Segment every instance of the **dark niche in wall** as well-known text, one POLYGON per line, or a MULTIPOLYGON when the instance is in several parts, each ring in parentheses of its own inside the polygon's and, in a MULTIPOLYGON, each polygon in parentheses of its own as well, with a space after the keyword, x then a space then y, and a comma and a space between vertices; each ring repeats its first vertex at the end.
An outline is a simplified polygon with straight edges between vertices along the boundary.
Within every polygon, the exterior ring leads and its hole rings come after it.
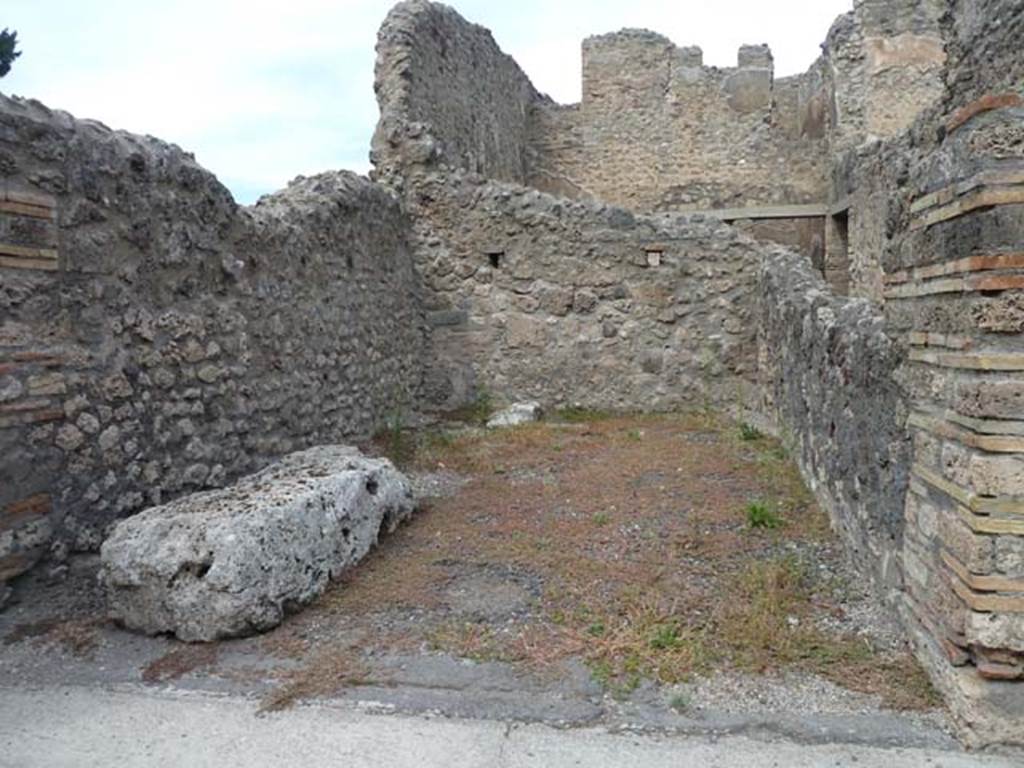
POLYGON ((490 250, 485 252, 489 264, 491 268, 496 269, 500 267, 502 259, 504 255, 504 251, 500 250, 490 250))

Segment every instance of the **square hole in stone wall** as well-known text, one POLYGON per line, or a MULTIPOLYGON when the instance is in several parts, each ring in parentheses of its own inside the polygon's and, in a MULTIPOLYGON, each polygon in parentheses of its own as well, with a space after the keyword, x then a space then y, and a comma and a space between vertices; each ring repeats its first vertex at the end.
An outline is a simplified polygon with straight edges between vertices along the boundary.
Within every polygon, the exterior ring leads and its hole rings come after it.
POLYGON ((657 267, 661 265, 664 257, 664 247, 659 244, 652 244, 644 247, 644 255, 643 266, 650 267, 657 267))

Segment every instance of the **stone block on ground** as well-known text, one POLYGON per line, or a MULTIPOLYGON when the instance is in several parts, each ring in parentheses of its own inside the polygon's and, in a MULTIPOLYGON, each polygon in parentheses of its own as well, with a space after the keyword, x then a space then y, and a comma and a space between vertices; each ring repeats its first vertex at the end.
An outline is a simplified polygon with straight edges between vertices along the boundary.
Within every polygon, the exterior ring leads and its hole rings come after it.
POLYGON ((150 634, 171 633, 185 641, 206 641, 264 631, 279 624, 286 613, 313 600, 337 577, 367 554, 382 530, 390 532, 413 512, 414 502, 409 482, 388 460, 364 457, 355 447, 321 446, 292 454, 227 488, 189 495, 121 521, 102 545, 100 578, 107 591, 112 617, 130 628, 150 634))
POLYGON ((542 415, 542 407, 538 402, 534 401, 516 403, 493 414, 487 422, 487 428, 509 427, 537 421, 542 415))

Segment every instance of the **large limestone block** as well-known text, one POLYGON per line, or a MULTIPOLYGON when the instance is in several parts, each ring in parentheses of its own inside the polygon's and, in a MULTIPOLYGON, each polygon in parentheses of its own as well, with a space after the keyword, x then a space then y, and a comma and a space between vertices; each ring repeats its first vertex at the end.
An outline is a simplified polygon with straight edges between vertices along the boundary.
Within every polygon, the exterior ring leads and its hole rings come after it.
POLYGON ((309 602, 324 591, 329 581, 366 555, 383 529, 389 532, 413 512, 414 503, 409 483, 388 460, 365 458, 357 449, 343 446, 322 446, 291 454, 271 466, 224 489, 194 494, 144 511, 119 523, 101 548, 101 578, 108 595, 112 616, 130 628, 151 634, 169 632, 186 641, 204 641, 264 631, 280 623, 286 612, 309 602))

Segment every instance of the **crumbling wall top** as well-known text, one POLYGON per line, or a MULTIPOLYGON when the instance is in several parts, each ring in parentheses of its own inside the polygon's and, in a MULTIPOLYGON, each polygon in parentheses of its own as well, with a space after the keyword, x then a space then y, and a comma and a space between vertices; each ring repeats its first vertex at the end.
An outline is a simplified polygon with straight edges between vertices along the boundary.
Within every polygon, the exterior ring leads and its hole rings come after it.
POLYGON ((760 68, 773 69, 773 56, 770 47, 766 44, 759 44, 757 45, 744 45, 739 48, 737 62, 738 67, 743 68, 760 68))
POLYGON ((441 163, 509 181, 522 181, 526 175, 525 151, 529 106, 541 97, 516 62, 499 48, 487 28, 468 22, 449 6, 422 0, 407 0, 396 5, 387 16, 378 35, 375 87, 381 114, 370 155, 379 176, 396 182, 401 175, 397 169, 441 163))

